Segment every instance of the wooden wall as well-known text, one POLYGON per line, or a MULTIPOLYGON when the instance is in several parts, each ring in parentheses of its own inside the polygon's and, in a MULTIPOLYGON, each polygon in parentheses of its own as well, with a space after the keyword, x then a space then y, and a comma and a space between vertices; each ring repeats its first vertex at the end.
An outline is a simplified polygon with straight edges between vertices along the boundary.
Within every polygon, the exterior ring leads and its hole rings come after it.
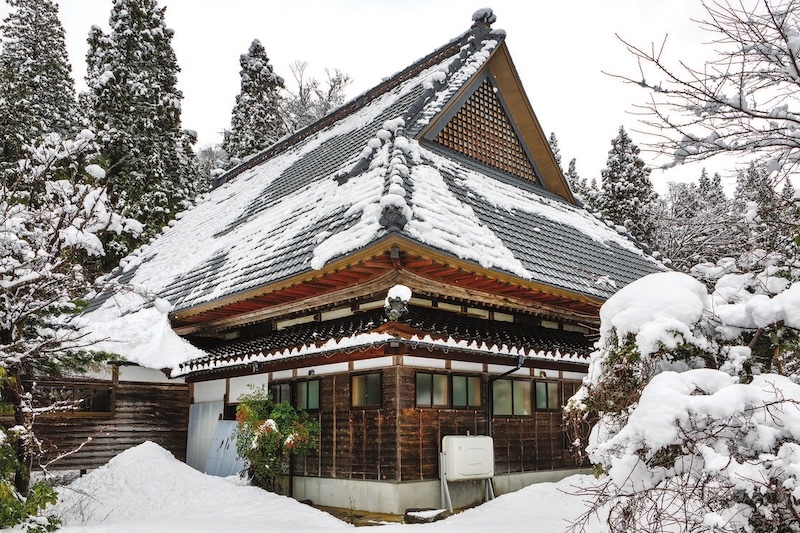
MULTIPOLYGON (((350 408, 350 374, 339 374, 320 377, 320 409, 315 415, 321 423, 320 449, 307 457, 295 459, 294 473, 298 475, 353 479, 404 481, 438 479, 439 455, 443 435, 487 434, 486 409, 419 409, 415 407, 415 369, 407 367, 382 368, 383 399, 382 408, 350 408)), ((562 428, 560 411, 538 412, 533 417, 500 417, 492 419, 495 448, 495 470, 498 474, 577 467, 573 454, 566 449, 566 438, 562 428)), ((578 383, 564 382, 562 395, 567 398, 572 395, 578 383)), ((488 378, 484 376, 484 391, 488 378)))
POLYGON ((102 465, 124 450, 147 441, 153 441, 173 453, 177 459, 185 461, 188 430, 189 402, 188 384, 182 383, 155 383, 121 382, 116 385, 115 396, 115 410, 112 416, 90 417, 52 415, 38 418, 34 427, 37 434, 49 452, 43 461, 47 461, 61 453, 75 449, 91 437, 91 441, 78 452, 54 462, 48 469, 91 469, 102 465))
POLYGON ((382 369, 383 401, 381 408, 350 408, 350 374, 338 374, 322 377, 320 387, 320 410, 314 415, 320 421, 321 431, 320 445, 316 453, 295 460, 294 472, 299 475, 354 479, 397 480, 397 432, 395 412, 395 384, 396 368, 382 369))

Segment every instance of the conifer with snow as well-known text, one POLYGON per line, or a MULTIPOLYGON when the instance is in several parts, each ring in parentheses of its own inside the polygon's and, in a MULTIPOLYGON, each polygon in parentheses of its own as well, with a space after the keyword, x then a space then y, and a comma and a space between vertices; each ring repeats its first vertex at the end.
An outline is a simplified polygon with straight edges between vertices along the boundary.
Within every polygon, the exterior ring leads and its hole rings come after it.
POLYGON ((232 112, 231 127, 225 134, 222 149, 232 158, 242 158, 253 154, 271 145, 288 132, 281 114, 282 98, 280 92, 284 85, 284 80, 275 73, 264 48, 259 39, 254 39, 247 53, 240 55, 241 89, 232 112))
MULTIPOLYGON (((145 224, 145 235, 152 235, 167 223, 176 211, 186 206, 202 186, 193 159, 186 157, 184 133, 181 128, 181 93, 176 86, 179 69, 171 42, 174 32, 164 24, 165 9, 158 6, 156 0, 115 0, 109 20, 111 31, 107 36, 98 27, 93 27, 89 37, 87 83, 91 92, 84 98, 92 123, 97 130, 102 154, 108 165, 108 193, 113 203, 128 216, 138 219, 145 224)), ((128 252, 137 243, 118 240, 111 245, 113 254, 118 257, 128 252)))
POLYGON ((779 193, 775 190, 766 168, 762 165, 751 163, 747 168, 737 174, 737 183, 734 195, 735 206, 739 213, 740 223, 744 225, 749 249, 782 252, 785 246, 790 243, 797 233, 797 229, 800 225, 794 200, 792 184, 788 179, 783 192, 779 193))
POLYGON ((650 170, 639 156, 640 150, 633 142, 624 129, 620 127, 618 135, 611 141, 612 147, 608 154, 607 166, 602 172, 602 183, 597 202, 598 208, 603 215, 615 224, 623 226, 635 237, 646 244, 654 243, 654 232, 653 211, 657 196, 649 178, 650 170))
POLYGON ((0 154, 4 163, 14 165, 23 157, 25 144, 39 144, 46 133, 55 132, 61 135, 73 135, 80 129, 80 123, 73 80, 66 50, 64 30, 58 17, 58 6, 51 0, 7 0, 12 9, 2 26, 3 47, 0 56, 0 154))
POLYGON ((548 139, 548 143, 558 167, 561 168, 561 155, 560 150, 555 132, 551 132, 551 133, 548 139))
POLYGON ((594 178, 590 183, 585 177, 581 178, 577 171, 575 157, 569 163, 567 172, 565 176, 572 192, 586 205, 597 210, 597 200, 599 192, 597 188, 596 180, 594 178))

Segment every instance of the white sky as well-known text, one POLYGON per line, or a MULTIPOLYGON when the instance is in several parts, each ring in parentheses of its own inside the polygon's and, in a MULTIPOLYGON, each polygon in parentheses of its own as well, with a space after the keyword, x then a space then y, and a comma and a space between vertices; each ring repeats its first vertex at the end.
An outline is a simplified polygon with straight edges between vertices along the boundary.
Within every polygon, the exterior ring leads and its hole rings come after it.
MULTIPOLYGON (((549 3, 541 0, 492 0, 486 4, 451 0, 413 0, 391 1, 365 0, 160 0, 160 5, 167 6, 166 23, 176 31, 173 43, 181 69, 178 82, 183 92, 183 127, 199 131, 199 146, 221 141, 220 132, 227 127, 240 80, 238 58, 255 38, 260 38, 278 74, 291 79, 289 67, 296 59, 309 62, 312 74, 323 78, 323 67, 338 68, 355 79, 347 94, 352 98, 468 29, 473 11, 488 4, 499 18, 493 27, 507 30, 507 43, 532 105, 546 133, 557 133, 564 167, 575 156, 580 175, 599 178, 611 141, 622 123, 629 131, 636 128, 636 118, 629 115, 633 103, 644 99, 643 91, 605 75, 601 71, 637 75, 636 63, 616 38, 615 33, 643 47, 669 33, 671 57, 694 60, 707 51, 698 47, 705 37, 689 19, 703 16, 699 0, 563 0, 549 3)), ((93 23, 106 29, 112 0, 60 0, 61 18, 67 34, 67 44, 79 90, 84 86, 86 38, 93 23)), ((668 173, 654 172, 652 178, 658 189, 664 191, 666 180, 696 180, 698 168, 679 168, 668 173)), ((632 132, 633 141, 641 145, 646 139, 632 132)), ((710 170, 727 171, 707 163, 710 170)))

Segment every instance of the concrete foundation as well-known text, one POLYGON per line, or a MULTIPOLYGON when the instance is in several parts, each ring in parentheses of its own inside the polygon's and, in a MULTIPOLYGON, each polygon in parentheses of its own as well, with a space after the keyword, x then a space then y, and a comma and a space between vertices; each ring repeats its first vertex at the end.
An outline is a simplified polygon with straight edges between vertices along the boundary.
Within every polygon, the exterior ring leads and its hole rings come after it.
MULTIPOLYGON (((318 505, 371 512, 402 515, 408 508, 441 508, 440 493, 440 484, 438 480, 405 482, 395 482, 311 477, 296 477, 294 478, 293 497, 299 500, 307 499, 318 505)), ((573 474, 588 473, 586 469, 570 469, 509 474, 496 476, 492 479, 495 494, 499 495, 515 491, 534 483, 558 481, 573 474)), ((454 508, 468 507, 483 501, 485 491, 484 480, 465 482, 450 482, 449 488, 454 508)))

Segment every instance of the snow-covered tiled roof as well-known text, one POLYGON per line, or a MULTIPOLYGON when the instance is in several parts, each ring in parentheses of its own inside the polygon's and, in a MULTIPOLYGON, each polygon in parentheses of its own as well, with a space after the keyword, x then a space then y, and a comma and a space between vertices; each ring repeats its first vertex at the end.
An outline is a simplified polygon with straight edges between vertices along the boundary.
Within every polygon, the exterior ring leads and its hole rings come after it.
POLYGON ((516 361, 519 355, 534 360, 573 363, 587 366, 592 345, 582 333, 553 329, 520 323, 500 322, 424 308, 410 307, 407 314, 397 321, 417 333, 395 334, 380 330, 390 321, 382 308, 324 322, 305 323, 251 337, 229 341, 208 338, 203 345, 206 355, 176 366, 171 374, 176 377, 192 373, 206 372, 271 363, 288 359, 303 358, 339 352, 354 352, 385 345, 391 341, 407 345, 413 349, 419 348, 449 352, 464 352, 503 357, 516 361))
POLYGON ((490 30, 478 19, 472 29, 316 125, 253 158, 230 174, 228 181, 210 193, 192 209, 180 215, 162 234, 122 262, 120 275, 140 292, 165 298, 178 311, 324 267, 331 260, 364 248, 392 233, 478 265, 552 287, 602 299, 633 280, 663 267, 629 239, 582 209, 529 181, 512 176, 416 136, 484 65, 504 40, 504 32, 490 30), (400 215, 401 223, 386 223, 387 211, 400 215))

